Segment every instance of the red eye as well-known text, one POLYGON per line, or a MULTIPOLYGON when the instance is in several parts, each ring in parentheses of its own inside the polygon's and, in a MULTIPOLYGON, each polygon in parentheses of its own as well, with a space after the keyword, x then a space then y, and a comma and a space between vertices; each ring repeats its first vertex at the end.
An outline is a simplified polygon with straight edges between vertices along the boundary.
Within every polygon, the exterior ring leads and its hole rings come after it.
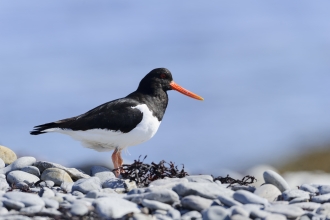
POLYGON ((160 78, 165 79, 166 77, 166 76, 163 72, 160 76, 160 78))

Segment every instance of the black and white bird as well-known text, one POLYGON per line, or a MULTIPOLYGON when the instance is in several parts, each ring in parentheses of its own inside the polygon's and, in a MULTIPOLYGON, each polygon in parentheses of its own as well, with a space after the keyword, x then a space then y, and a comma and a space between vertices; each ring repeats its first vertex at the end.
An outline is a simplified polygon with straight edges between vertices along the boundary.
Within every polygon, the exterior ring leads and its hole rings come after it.
POLYGON ((108 151, 113 150, 112 159, 117 177, 120 173, 120 168, 124 162, 121 156, 122 150, 130 146, 133 146, 147 141, 155 135, 162 120, 168 104, 168 90, 175 90, 183 94, 198 100, 203 100, 203 98, 183 88, 174 82, 170 71, 165 68, 157 68, 148 73, 140 82, 137 90, 123 98, 117 99, 103 104, 81 115, 57 121, 36 126, 29 134, 36 135, 45 133, 56 132, 68 135, 81 142, 83 146, 99 151, 108 151))

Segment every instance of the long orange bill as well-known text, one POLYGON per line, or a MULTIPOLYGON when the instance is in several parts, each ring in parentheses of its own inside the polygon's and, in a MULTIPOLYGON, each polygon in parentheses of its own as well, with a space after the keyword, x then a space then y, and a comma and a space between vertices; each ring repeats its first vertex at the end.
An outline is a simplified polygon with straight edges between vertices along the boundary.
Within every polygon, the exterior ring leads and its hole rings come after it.
POLYGON ((205 100, 200 96, 183 88, 179 85, 177 84, 173 81, 171 81, 170 85, 172 89, 177 91, 185 95, 198 100, 205 100))

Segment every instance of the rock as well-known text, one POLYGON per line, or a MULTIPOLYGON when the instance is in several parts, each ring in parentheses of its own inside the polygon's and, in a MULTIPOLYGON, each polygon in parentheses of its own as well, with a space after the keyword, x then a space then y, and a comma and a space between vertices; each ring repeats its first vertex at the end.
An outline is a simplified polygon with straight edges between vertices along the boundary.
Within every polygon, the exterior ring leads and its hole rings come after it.
POLYGON ((318 209, 317 207, 316 214, 330 216, 330 203, 324 203, 326 204, 322 204, 318 209))
POLYGON ((268 200, 270 202, 276 201, 278 197, 282 194, 280 190, 275 186, 271 184, 265 184, 257 188, 254 192, 254 194, 262 198, 264 198, 268 200))
POLYGON ((229 196, 233 195, 233 191, 229 190, 231 189, 224 188, 215 183, 201 183, 190 182, 186 183, 183 183, 176 185, 173 189, 177 194, 183 197, 185 196, 192 195, 196 195, 209 199, 216 199, 218 196, 223 195, 229 195, 229 196))
POLYGON ((24 167, 32 165, 36 160, 34 157, 22 157, 16 160, 8 166, 1 169, 0 170, 0 174, 6 174, 10 172, 10 171, 19 170, 23 168, 24 167))
POLYGON ((0 157, 0 169, 4 168, 5 167, 5 163, 0 157))
POLYGON ((241 206, 235 206, 231 208, 231 215, 237 215, 237 214, 245 217, 249 217, 250 213, 251 212, 245 209, 241 206))
POLYGON ((8 212, 8 210, 4 207, 0 207, 0 217, 2 215, 6 215, 8 212))
POLYGON ((50 180, 45 180, 47 181, 44 181, 46 187, 53 187, 55 185, 54 181, 50 180))
POLYGON ((302 208, 304 210, 309 211, 313 211, 317 209, 321 206, 319 203, 311 202, 302 202, 300 203, 289 204, 291 205, 289 206, 293 205, 291 206, 296 206, 302 208))
POLYGON ((171 189, 175 186, 181 183, 187 183, 188 181, 188 179, 182 178, 166 178, 162 179, 159 179, 154 181, 149 184, 149 187, 160 187, 164 188, 171 189))
POLYGON ((211 207, 201 212, 203 220, 230 220, 229 212, 224 208, 220 206, 211 206, 211 207))
POLYGON ((271 214, 269 215, 268 215, 264 218, 262 219, 265 220, 285 220, 287 219, 285 215, 279 214, 271 214))
POLYGON ((47 169, 50 168, 56 168, 61 169, 67 172, 73 180, 77 180, 83 178, 89 178, 90 176, 74 168, 67 168, 63 166, 58 164, 45 161, 37 161, 39 162, 35 162, 34 165, 35 166, 39 168, 40 172, 42 172, 47 169))
POLYGON ((45 204, 45 202, 37 195, 28 193, 18 192, 8 192, 3 195, 3 197, 4 197, 11 200, 16 201, 23 202, 26 207, 31 206, 37 205, 44 206, 45 204))
POLYGON ((102 187, 105 188, 109 188, 113 189, 120 188, 124 188, 126 187, 125 182, 124 180, 117 178, 112 178, 107 180, 103 183, 102 187))
POLYGON ((6 208, 11 209, 20 210, 20 209, 25 207, 24 203, 17 201, 13 201, 15 200, 7 199, 9 200, 4 200, 3 203, 6 208))
POLYGON ((281 192, 284 192, 285 190, 289 190, 290 188, 288 184, 284 179, 284 178, 277 173, 271 170, 268 170, 264 172, 263 175, 265 182, 265 183, 272 184, 278 188, 281 192))
POLYGON ((307 192, 313 193, 315 194, 319 192, 318 188, 313 186, 309 184, 302 184, 299 189, 307 192))
POLYGON ((199 220, 199 219, 201 220, 202 218, 202 216, 200 212, 196 211, 191 211, 189 212, 188 212, 181 216, 181 220, 193 220, 191 219, 199 220))
POLYGON ((75 183, 71 182, 63 182, 60 187, 62 187, 60 188, 66 192, 70 193, 72 190, 73 184, 75 183))
POLYGON ((262 219, 269 215, 270 213, 260 209, 263 208, 263 205, 253 204, 246 204, 241 207, 243 208, 249 212, 250 212, 250 217, 254 219, 256 218, 260 218, 262 219))
POLYGON ((319 203, 323 203, 330 202, 330 193, 326 194, 325 194, 317 196, 312 197, 311 200, 313 202, 319 203))
POLYGON ((89 177, 91 178, 84 179, 80 179, 74 183, 72 187, 72 191, 74 191, 76 190, 81 192, 85 194, 89 192, 89 191, 96 190, 101 190, 101 183, 99 178, 97 177, 89 177))
POLYGON ((59 207, 59 202, 57 200, 48 198, 42 198, 45 203, 45 207, 47 208, 51 208, 58 209, 59 207))
MULTIPOLYGON (((72 194, 72 195, 78 198, 81 198, 86 196, 81 192, 79 191, 74 191, 70 193, 72 194)), ((95 191, 94 189, 93 191, 95 191)))
POLYGON ((40 180, 38 177, 29 173, 24 172, 19 170, 14 170, 16 171, 10 171, 12 172, 8 173, 7 178, 8 182, 12 184, 16 184, 20 182, 24 182, 29 184, 34 183, 35 183, 40 180))
POLYGON ((291 200, 290 200, 289 204, 299 203, 304 202, 308 202, 310 198, 304 197, 299 197, 295 198, 291 200))
POLYGON ((252 186, 235 185, 230 188, 234 191, 243 190, 245 190, 250 192, 254 192, 256 189, 256 187, 252 186))
POLYGON ((93 204, 95 208, 95 212, 100 215, 101 218, 119 218, 129 213, 140 213, 140 210, 136 204, 126 200, 114 197, 104 197, 102 198, 95 199, 95 200, 93 204))
POLYGON ((264 205, 268 204, 268 200, 267 200, 256 195, 250 192, 243 190, 239 190, 234 193, 233 197, 235 200, 244 204, 248 204, 250 203, 255 204, 259 204, 264 205))
POLYGON ((129 200, 138 204, 142 203, 142 201, 143 199, 154 200, 165 203, 170 204, 171 204, 175 203, 179 201, 179 196, 173 191, 168 189, 160 188, 151 188, 145 193, 128 195, 124 197, 125 199, 129 200))
POLYGON ((16 154, 10 149, 4 146, 1 146, 0 144, 0 157, 5 164, 10 164, 14 162, 14 161, 18 159, 17 158, 16 154))
POLYGON ((285 215, 288 218, 296 218, 304 214, 305 213, 301 208, 296 206, 278 205, 271 205, 273 206, 269 206, 265 207, 265 211, 271 212, 273 213, 285 215))
POLYGON ((233 215, 229 218, 232 220, 252 220, 248 217, 237 214, 233 215))
POLYGON ((40 197, 45 198, 53 198, 55 195, 55 193, 50 189, 46 187, 44 187, 40 190, 39 195, 40 197))
POLYGON ((203 198, 203 197, 191 195, 190 195, 181 199, 181 203, 182 207, 188 209, 192 210, 201 211, 210 207, 213 202, 212 200, 203 198))
POLYGON ((0 178, 0 190, 3 191, 7 191, 10 187, 6 180, 7 179, 4 179, 0 178))
POLYGON ((213 181, 213 177, 210 175, 193 175, 184 177, 186 179, 190 182, 205 183, 212 183, 213 181))
POLYGON ((243 205, 239 202, 235 200, 231 197, 226 195, 219 195, 217 199, 226 206, 230 207, 235 206, 240 206, 243 205))
POLYGON ((29 215, 37 213, 39 213, 44 207, 40 205, 36 205, 27 207, 21 209, 20 212, 22 214, 29 215))
POLYGON ((70 212, 72 215, 81 216, 85 215, 87 214, 89 210, 87 206, 81 202, 74 202, 72 206, 71 207, 70 212))
POLYGON ((63 214, 57 210, 53 208, 43 208, 39 213, 40 215, 51 216, 59 216, 63 214))
POLYGON ((73 181, 69 175, 68 174, 68 173, 61 169, 55 168, 48 168, 42 172, 41 179, 45 181, 49 180, 53 181, 55 185, 60 186, 63 182, 67 182, 69 183, 73 182, 73 181))
POLYGON ((172 206, 169 205, 164 203, 153 200, 144 199, 143 198, 142 203, 143 206, 149 208, 147 209, 155 210, 159 209, 160 210, 164 210, 166 211, 172 209, 172 206))
POLYGON ((296 198, 305 198, 309 199, 310 198, 309 194, 310 196, 309 192, 308 192, 301 190, 297 189, 293 189, 291 190, 287 190, 282 193, 282 196, 283 200, 288 201, 289 201, 296 198))
POLYGON ((318 188, 320 194, 325 194, 330 193, 330 185, 323 185, 319 187, 318 188))
POLYGON ((101 185, 107 180, 111 179, 116 178, 113 172, 109 169, 105 167, 101 166, 92 166, 90 172, 91 172, 91 176, 94 176, 99 178, 101 182, 101 185))
POLYGON ((24 167, 20 170, 31 174, 32 174, 38 177, 40 177, 40 172, 38 168, 34 166, 28 166, 24 167))
POLYGON ((147 188, 135 188, 137 189, 133 189, 128 192, 127 195, 140 194, 144 193, 149 189, 147 188))

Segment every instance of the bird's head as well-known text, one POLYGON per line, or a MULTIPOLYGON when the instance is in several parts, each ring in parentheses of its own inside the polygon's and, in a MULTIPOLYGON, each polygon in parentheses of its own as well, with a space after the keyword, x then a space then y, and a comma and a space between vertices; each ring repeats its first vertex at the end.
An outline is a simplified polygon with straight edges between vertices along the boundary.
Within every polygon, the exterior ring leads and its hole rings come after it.
POLYGON ((147 74, 141 81, 138 89, 148 89, 157 90, 161 89, 166 92, 166 91, 171 90, 175 90, 185 95, 198 100, 204 100, 202 97, 196 94, 185 89, 179 85, 174 82, 172 76, 171 72, 167 69, 165 68, 156 68, 158 69, 154 69, 147 74))

